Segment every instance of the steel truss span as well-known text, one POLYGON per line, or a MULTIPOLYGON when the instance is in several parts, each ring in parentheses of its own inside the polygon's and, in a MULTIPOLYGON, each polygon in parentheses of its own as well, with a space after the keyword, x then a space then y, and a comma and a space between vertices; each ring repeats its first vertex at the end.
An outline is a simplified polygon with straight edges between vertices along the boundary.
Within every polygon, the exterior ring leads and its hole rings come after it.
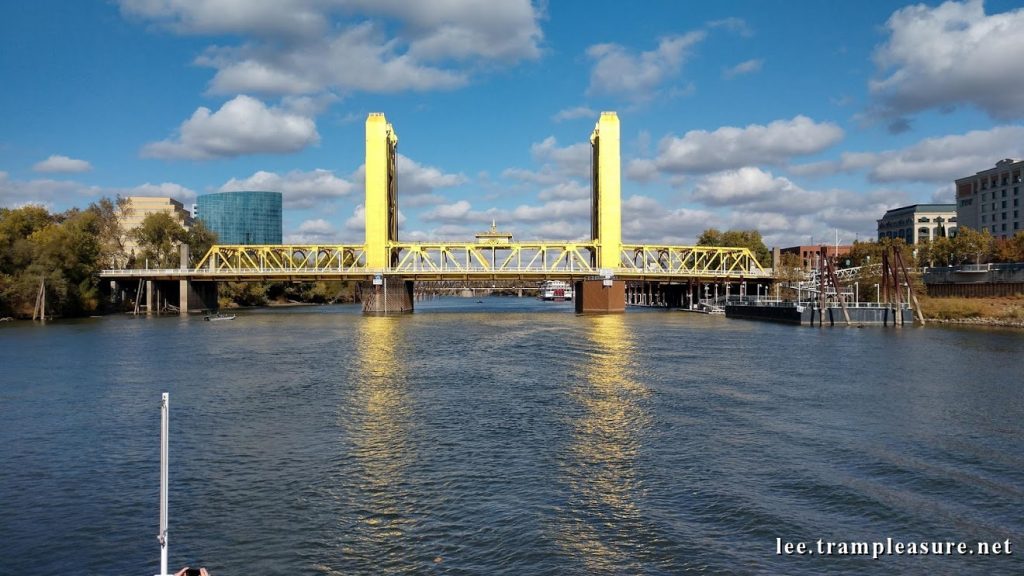
MULTIPOLYGON (((201 279, 260 278, 267 279, 368 279, 378 274, 398 276, 409 279, 465 280, 564 278, 585 278, 610 274, 622 279, 753 279, 770 277, 747 248, 692 246, 622 245, 619 267, 611 269, 601 269, 592 264, 598 244, 590 242, 557 242, 553 241, 497 244, 459 243, 391 243, 388 247, 393 265, 387 268, 367 267, 364 245, 214 245, 193 269, 159 271, 165 275, 201 279)), ((104 271, 108 276, 123 276, 125 271, 104 271)), ((140 271, 148 276, 159 275, 155 270, 140 271)))

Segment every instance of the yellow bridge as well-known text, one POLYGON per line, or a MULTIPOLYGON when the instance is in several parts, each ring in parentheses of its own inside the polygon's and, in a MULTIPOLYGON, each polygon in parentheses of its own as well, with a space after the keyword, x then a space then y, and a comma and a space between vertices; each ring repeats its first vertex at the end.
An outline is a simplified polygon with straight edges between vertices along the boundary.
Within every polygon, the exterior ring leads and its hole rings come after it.
POLYGON ((617 289, 626 280, 692 283, 696 282, 765 281, 770 277, 747 248, 732 247, 679 246, 624 244, 621 238, 620 132, 618 116, 613 112, 603 112, 592 134, 591 239, 580 241, 512 241, 511 234, 483 233, 476 242, 401 242, 398 237, 397 180, 396 176, 397 134, 382 114, 370 114, 366 122, 365 195, 365 243, 358 245, 214 245, 194 267, 169 270, 106 270, 101 276, 113 279, 176 280, 183 282, 219 280, 250 281, 347 279, 372 282, 378 291, 389 283, 438 280, 534 280, 551 279, 600 281, 602 287, 617 289))

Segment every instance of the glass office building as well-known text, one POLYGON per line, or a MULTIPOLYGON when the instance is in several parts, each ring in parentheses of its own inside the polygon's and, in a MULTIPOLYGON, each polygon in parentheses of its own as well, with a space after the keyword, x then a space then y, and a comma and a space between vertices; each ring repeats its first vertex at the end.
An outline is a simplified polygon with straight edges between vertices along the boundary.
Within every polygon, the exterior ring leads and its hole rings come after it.
POLYGON ((202 220, 206 227, 218 234, 218 244, 242 244, 249 245, 282 243, 282 194, 277 192, 251 191, 225 192, 201 195, 197 197, 196 218, 202 220))

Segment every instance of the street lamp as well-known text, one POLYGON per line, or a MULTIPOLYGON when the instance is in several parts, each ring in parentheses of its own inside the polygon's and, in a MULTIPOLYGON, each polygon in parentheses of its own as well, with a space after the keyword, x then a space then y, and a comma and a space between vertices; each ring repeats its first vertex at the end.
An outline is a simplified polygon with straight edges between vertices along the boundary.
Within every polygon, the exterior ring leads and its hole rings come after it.
POLYGON ((859 308, 859 282, 855 282, 855 303, 859 308))
POLYGON ((880 297, 879 284, 876 283, 874 286, 876 290, 876 304, 880 304, 880 297))

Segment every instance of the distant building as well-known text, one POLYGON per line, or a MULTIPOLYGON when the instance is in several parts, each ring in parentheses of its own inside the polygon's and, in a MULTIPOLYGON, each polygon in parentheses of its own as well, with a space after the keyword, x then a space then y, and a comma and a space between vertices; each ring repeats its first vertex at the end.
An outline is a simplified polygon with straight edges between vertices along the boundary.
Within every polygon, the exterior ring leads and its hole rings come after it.
MULTIPOLYGON (((822 254, 830 258, 834 256, 842 260, 843 257, 851 253, 852 245, 802 245, 783 248, 779 251, 780 255, 791 254, 798 255, 801 259, 802 265, 805 270, 812 270, 817 268, 822 254)), ((845 263, 840 262, 840 268, 845 263)), ((776 266, 780 266, 777 262, 776 266)))
POLYGON ((124 244, 126 254, 131 255, 138 252, 139 245, 132 237, 131 232, 140 226, 147 216, 156 213, 168 213, 185 228, 190 229, 193 223, 192 216, 182 203, 169 197, 130 196, 125 198, 124 210, 119 214, 120 225, 126 236, 124 244))
POLYGON ((904 240, 906 244, 911 245, 929 242, 938 238, 955 236, 955 231, 959 220, 955 204, 916 204, 887 211, 883 217, 877 221, 877 229, 878 239, 889 238, 899 238, 904 240))
POLYGON ((956 180, 956 212, 958 224, 978 230, 988 229, 995 238, 1007 238, 1024 229, 1020 215, 1020 207, 1023 161, 1004 159, 996 163, 995 167, 956 180))
POLYGON ((249 245, 270 244, 282 244, 282 194, 278 192, 252 191, 209 193, 197 197, 196 218, 204 223, 207 228, 217 233, 219 244, 234 244, 249 245))

